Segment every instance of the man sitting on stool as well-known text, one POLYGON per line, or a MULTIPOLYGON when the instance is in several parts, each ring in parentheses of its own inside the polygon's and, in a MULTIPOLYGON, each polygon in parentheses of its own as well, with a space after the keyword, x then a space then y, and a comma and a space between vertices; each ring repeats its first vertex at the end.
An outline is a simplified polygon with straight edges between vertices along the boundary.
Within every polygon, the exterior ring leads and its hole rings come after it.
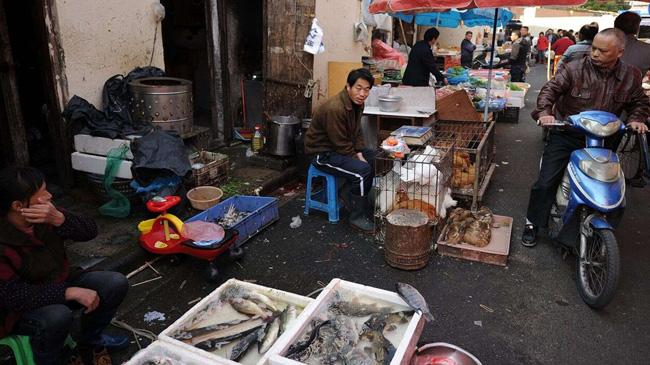
POLYGON ((346 87, 340 93, 328 99, 315 112, 305 138, 305 152, 313 157, 312 164, 321 171, 346 179, 346 185, 351 194, 349 200, 350 224, 354 227, 364 231, 374 231, 374 222, 369 218, 372 211, 370 202, 367 197, 372 185, 374 174, 374 165, 375 151, 365 147, 361 130, 360 118, 363 112, 364 105, 374 81, 373 77, 367 69, 355 69, 348 74, 346 87))

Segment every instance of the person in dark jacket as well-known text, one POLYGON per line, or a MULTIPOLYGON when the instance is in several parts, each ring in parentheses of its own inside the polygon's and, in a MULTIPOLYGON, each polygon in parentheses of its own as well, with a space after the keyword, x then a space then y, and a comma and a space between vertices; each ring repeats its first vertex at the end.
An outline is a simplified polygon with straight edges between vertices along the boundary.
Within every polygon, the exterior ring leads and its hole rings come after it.
POLYGON ((461 65, 467 68, 471 68, 473 59, 473 55, 476 47, 471 41, 473 34, 471 31, 466 31, 465 37, 461 43, 461 65))
POLYGON ((435 76, 437 83, 442 83, 447 84, 447 80, 437 68, 432 50, 433 45, 436 43, 440 33, 436 28, 429 28, 424 35, 424 39, 419 41, 412 47, 405 72, 402 81, 402 85, 417 86, 429 86, 430 73, 435 76))
MULTIPOLYGON (((645 133, 648 129, 644 122, 650 114, 650 101, 641 88, 641 75, 638 69, 621 61, 625 44, 625 35, 619 30, 611 28, 598 33, 593 41, 591 55, 582 59, 566 63, 551 80, 542 87, 537 100, 537 106, 531 116, 543 126, 551 125, 557 120, 565 120, 568 116, 589 110, 598 110, 610 112, 620 116, 625 111, 627 115, 626 126, 639 133, 645 133)), ((557 189, 572 152, 585 146, 585 137, 577 132, 550 130, 549 140, 544 150, 538 179, 531 190, 522 242, 524 246, 531 247, 535 245, 538 229, 546 227, 557 189)))
POLYGON ((305 152, 312 156, 312 164, 320 170, 339 177, 345 178, 347 182, 344 187, 343 199, 348 205, 350 212, 349 222, 354 227, 364 231, 373 231, 372 210, 368 197, 374 176, 374 166, 375 150, 366 148, 361 131, 361 124, 360 119, 363 112, 365 100, 368 96, 374 81, 373 77, 368 70, 363 68, 350 71, 345 88, 336 95, 329 98, 315 111, 310 126, 305 135, 305 152))
POLYGON ((127 279, 120 273, 101 271, 71 274, 64 246, 64 240, 87 241, 97 236, 97 228, 93 220, 58 208, 53 205, 42 174, 34 168, 6 168, 0 172, 0 338, 10 334, 29 335, 36 363, 40 365, 61 364, 66 360, 63 351, 66 337, 70 334, 74 317, 78 314, 80 318, 80 331, 76 338, 78 352, 67 360, 73 364, 110 364, 109 349, 123 349, 129 346, 128 338, 124 336, 110 336, 103 333, 126 294, 129 285, 127 279))
POLYGON ((558 64, 558 69, 563 64, 589 56, 591 52, 591 47, 593 40, 599 29, 599 24, 594 22, 582 26, 578 34, 580 41, 576 44, 569 46, 562 56, 561 60, 558 64))
POLYGON ((527 45, 527 41, 520 37, 520 32, 515 30, 511 34, 512 46, 509 58, 511 81, 514 82, 524 82, 525 80, 527 61, 529 47, 527 45))

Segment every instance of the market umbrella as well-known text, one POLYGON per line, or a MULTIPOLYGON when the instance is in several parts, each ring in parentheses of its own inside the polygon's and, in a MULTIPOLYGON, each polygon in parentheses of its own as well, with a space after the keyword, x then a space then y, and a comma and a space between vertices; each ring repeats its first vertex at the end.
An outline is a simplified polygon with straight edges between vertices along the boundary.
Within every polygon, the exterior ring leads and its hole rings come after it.
POLYGON ((523 7, 545 5, 580 5, 586 2, 586 0, 374 0, 369 7, 370 13, 393 13, 400 12, 423 13, 450 9, 485 8, 519 6, 523 7))
MULTIPOLYGON (((415 21, 416 25, 454 28, 459 27, 462 21, 464 25, 468 27, 483 26, 493 26, 493 21, 494 9, 485 10, 487 9, 472 9, 460 11, 451 9, 447 11, 411 14, 402 12, 390 13, 390 15, 408 23, 415 21)), ((499 11, 498 25, 504 27, 511 20, 513 16, 512 12, 502 7, 499 11)))

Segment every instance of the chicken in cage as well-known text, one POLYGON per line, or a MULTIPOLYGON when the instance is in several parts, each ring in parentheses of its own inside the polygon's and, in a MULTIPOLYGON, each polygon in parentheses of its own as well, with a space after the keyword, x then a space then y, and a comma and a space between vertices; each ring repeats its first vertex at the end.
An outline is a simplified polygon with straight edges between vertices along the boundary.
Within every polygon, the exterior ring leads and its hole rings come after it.
POLYGON ((376 159, 377 183, 376 215, 380 218, 385 216, 395 209, 411 209, 418 210, 426 214, 430 222, 437 223, 439 219, 446 217, 447 209, 456 205, 456 201, 451 196, 451 190, 449 184, 449 180, 451 176, 451 162, 449 149, 442 149, 428 146, 423 150, 415 151, 410 154, 407 160, 397 160, 381 155, 376 159))

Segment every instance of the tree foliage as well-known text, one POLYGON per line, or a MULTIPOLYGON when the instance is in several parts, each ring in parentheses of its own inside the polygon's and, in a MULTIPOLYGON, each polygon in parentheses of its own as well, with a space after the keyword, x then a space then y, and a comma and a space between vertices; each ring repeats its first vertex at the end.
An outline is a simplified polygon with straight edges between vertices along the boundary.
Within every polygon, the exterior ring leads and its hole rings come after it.
POLYGON ((630 6, 628 1, 616 0, 588 0, 585 4, 580 7, 584 9, 600 11, 617 12, 620 10, 629 10, 630 6))

